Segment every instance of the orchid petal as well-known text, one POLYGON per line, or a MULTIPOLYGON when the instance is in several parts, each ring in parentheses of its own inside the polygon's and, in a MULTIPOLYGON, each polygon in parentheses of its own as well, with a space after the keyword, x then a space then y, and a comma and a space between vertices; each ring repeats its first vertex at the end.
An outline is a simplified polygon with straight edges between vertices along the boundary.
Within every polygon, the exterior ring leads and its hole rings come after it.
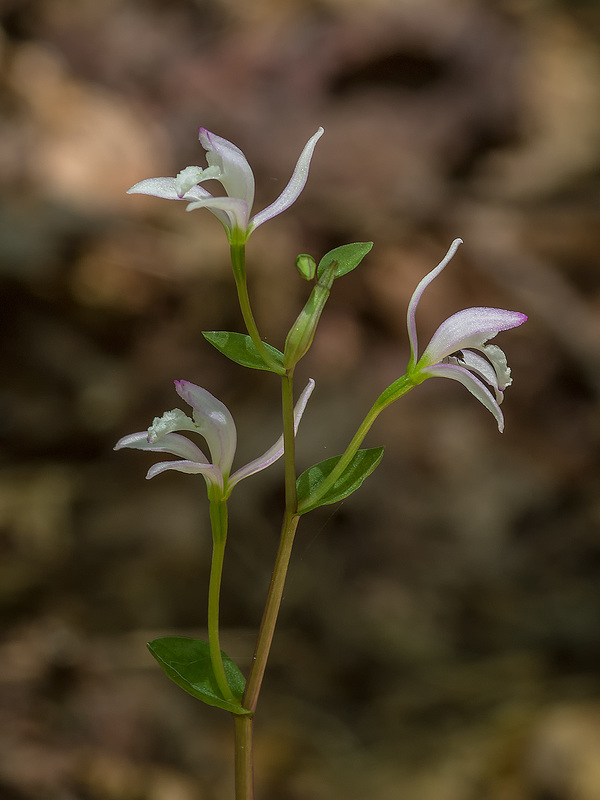
POLYGON ((148 436, 148 431, 138 432, 121 438, 114 447, 115 450, 125 448, 168 453, 175 455, 190 461, 195 461, 201 463, 208 464, 207 458, 197 446, 186 437, 176 433, 167 433, 157 442, 150 442, 148 436))
MULTIPOLYGON (((241 199, 225 197, 214 197, 209 195, 205 198, 200 199, 190 203, 185 210, 190 211, 200 208, 206 208, 216 216, 224 226, 228 233, 237 228, 245 232, 247 228, 250 209, 246 201, 241 199)), ((184 199, 188 199, 186 194, 184 199)))
MULTIPOLYGON (((234 485, 241 480, 266 468, 279 459, 284 454, 284 440, 282 435, 273 446, 266 451, 263 455, 250 462, 235 472, 226 484, 230 492, 234 485)), ((298 399, 294 411, 294 433, 297 433, 299 424, 311 394, 315 386, 314 379, 309 379, 308 383, 298 399)))
POLYGON ((458 350, 473 347, 478 349, 482 347, 486 341, 496 336, 498 332, 516 327, 525 322, 527 318, 524 314, 507 310, 494 308, 477 307, 462 310, 454 314, 442 323, 434 334, 419 362, 422 367, 437 363, 458 350))
POLYGON ((464 241, 458 237, 452 243, 449 249, 441 262, 420 281, 415 290, 408 305, 407 314, 407 322, 408 332, 411 350, 411 355, 409 365, 409 371, 415 363, 417 359, 418 349, 418 344, 415 315, 418 304, 424 291, 431 282, 442 272, 454 255, 459 246, 464 241))
POLYGON ((193 186, 181 196, 179 193, 179 188, 176 182, 177 178, 167 177, 160 177, 146 179, 139 182, 126 191, 129 195, 136 193, 149 195, 164 199, 187 200, 198 200, 211 197, 211 193, 199 186, 193 186))
POLYGON ((214 465, 185 460, 179 460, 177 461, 155 463, 148 471, 146 477, 148 480, 168 470, 172 470, 182 472, 188 474, 201 474, 205 477, 207 484, 211 484, 223 492, 223 476, 220 469, 214 465))
POLYGON ((429 377, 443 377, 458 381, 464 385, 494 416, 497 422, 499 431, 503 433, 504 425, 504 420, 502 412, 498 404, 490 392, 483 383, 464 367, 452 364, 433 364, 435 365, 425 367, 420 371, 422 375, 429 377))
POLYGON ((280 214, 295 202, 305 186, 308 176, 310 163, 317 141, 324 134, 324 130, 321 126, 316 133, 308 140, 298 160, 291 179, 283 191, 273 203, 254 216, 250 223, 250 232, 266 221, 280 214))
POLYGON ((254 199, 254 175, 246 158, 241 150, 229 141, 210 132, 203 128, 199 128, 199 141, 207 153, 206 157, 210 168, 218 167, 221 173, 217 178, 223 185, 228 196, 241 199, 246 202, 248 209, 252 207, 254 199))
POLYGON ((205 438, 209 446, 213 464, 219 467, 226 479, 229 474, 235 453, 237 441, 237 435, 235 423, 227 407, 209 392, 201 387, 184 380, 175 380, 175 387, 177 392, 193 409, 193 418, 195 425, 195 430, 205 438))

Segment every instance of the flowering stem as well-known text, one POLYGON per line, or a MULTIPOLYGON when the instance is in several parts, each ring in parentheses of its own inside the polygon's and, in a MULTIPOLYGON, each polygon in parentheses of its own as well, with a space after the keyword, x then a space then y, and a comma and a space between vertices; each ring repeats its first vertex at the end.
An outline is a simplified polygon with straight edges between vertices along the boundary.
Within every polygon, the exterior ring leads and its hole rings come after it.
POLYGON ((209 586, 208 609, 208 628, 209 648, 212 668, 219 689, 224 699, 236 702, 227 680, 223 664, 219 638, 219 602, 221 581, 228 522, 227 505, 225 500, 219 499, 210 501, 210 516, 213 539, 213 548, 209 586))
POLYGON ((282 374, 282 366, 278 364, 265 346, 260 336, 251 307, 248 291, 245 263, 245 243, 231 242, 231 259, 240 308, 245 325, 254 345, 262 358, 276 373, 282 374))
POLYGON ((416 384, 409 375, 404 375, 384 390, 370 409, 344 453, 332 471, 300 505, 298 510, 302 512, 304 508, 308 508, 324 496, 335 484, 342 475, 354 457, 366 435, 381 412, 390 405, 413 388, 416 384))

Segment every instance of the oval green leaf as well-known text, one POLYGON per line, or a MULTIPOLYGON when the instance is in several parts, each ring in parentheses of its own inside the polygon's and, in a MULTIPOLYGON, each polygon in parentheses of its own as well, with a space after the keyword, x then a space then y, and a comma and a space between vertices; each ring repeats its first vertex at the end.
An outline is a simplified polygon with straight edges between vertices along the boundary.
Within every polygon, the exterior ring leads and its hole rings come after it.
POLYGON ((241 702, 245 686, 245 680, 237 665, 222 651, 223 664, 228 683, 237 702, 224 699, 218 687, 212 668, 208 642, 182 637, 164 637, 149 642, 148 647, 151 653, 168 677, 189 694, 209 705, 215 706, 236 714, 250 714, 249 710, 243 708, 241 702))
POLYGON ((311 501, 311 496, 317 495, 319 487, 322 483, 331 473, 339 461, 341 456, 330 458, 311 467, 301 474, 297 481, 298 509, 301 514, 306 513, 320 506, 337 502, 344 499, 359 488, 367 477, 373 472, 383 457, 384 447, 378 447, 358 451, 342 475, 326 493, 315 501, 311 501))
POLYGON ((321 276, 329 265, 334 260, 338 262, 338 266, 335 274, 335 278, 339 278, 353 270, 360 264, 362 260, 373 247, 373 242, 359 242, 340 246, 327 253, 320 261, 317 270, 317 278, 321 276))
POLYGON ((277 349, 266 343, 263 343, 266 350, 272 358, 274 363, 278 368, 271 364, 267 363, 257 349, 249 335, 226 331, 204 331, 202 336, 220 352, 236 363, 246 367, 273 372, 277 374, 286 374, 283 365, 283 354, 277 349))

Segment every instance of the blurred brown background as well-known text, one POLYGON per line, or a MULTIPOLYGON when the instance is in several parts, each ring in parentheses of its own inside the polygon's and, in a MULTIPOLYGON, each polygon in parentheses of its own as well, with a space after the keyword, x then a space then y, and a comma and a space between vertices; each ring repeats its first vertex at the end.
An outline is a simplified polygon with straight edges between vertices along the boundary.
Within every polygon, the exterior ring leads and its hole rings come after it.
MULTIPOLYGON (((232 794, 230 718, 189 698, 162 675, 144 648, 149 638, 170 633, 203 636, 210 548, 203 480, 173 473, 144 482, 152 455, 112 451, 113 442, 178 404, 171 380, 181 377, 202 384, 229 405, 239 427, 238 464, 261 453, 280 433, 277 379, 230 365, 203 341, 201 330, 241 328, 222 228, 208 212, 185 213, 184 204, 124 195, 136 181, 205 162, 196 131, 200 124, 240 145, 256 172, 258 211, 279 195, 308 136, 324 125, 307 188, 293 209, 255 232, 248 246, 250 285, 262 331, 278 347, 308 292, 292 266, 298 251, 320 255, 343 242, 373 239, 376 246, 359 270, 336 284, 315 345, 298 378, 318 381, 298 440, 300 468, 341 451, 377 394, 403 372, 408 358, 405 306, 418 280, 439 261, 454 236, 466 240, 451 266, 425 294, 418 317, 422 345, 445 316, 468 305, 497 305, 528 313, 528 325, 500 336, 515 378, 505 401, 506 433, 500 437, 492 418, 459 384, 431 380, 382 415, 366 442, 388 448, 379 470, 355 496, 303 519, 257 722, 257 781, 260 800, 597 800, 600 796, 600 423, 600 276, 600 4, 586 0, 3 0, 0 50, 1 467, 0 472, 0 798, 12 800, 225 800, 232 794)), ((232 524, 223 591, 224 649, 247 669, 274 556, 282 502, 280 465, 240 485, 232 499, 232 524)))

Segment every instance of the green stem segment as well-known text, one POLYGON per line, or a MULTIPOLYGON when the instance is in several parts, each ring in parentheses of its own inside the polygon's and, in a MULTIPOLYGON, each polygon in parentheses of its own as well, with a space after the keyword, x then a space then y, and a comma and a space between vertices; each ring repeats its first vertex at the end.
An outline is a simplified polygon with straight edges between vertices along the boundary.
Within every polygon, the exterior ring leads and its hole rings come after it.
POLYGON ((209 648, 212 668, 219 689, 224 699, 235 702, 236 701, 227 681, 222 658, 219 635, 219 607, 220 591, 228 522, 227 504, 225 500, 219 499, 210 501, 210 516, 213 539, 213 548, 209 586, 208 609, 208 628, 209 648))
POLYGON ((254 316, 251 308, 247 285, 245 262, 245 243, 231 242, 231 259, 240 308, 245 325, 254 345, 264 361, 276 373, 282 375, 282 366, 278 364, 265 346, 260 336, 254 316))
POLYGON ((282 406, 284 449, 285 491, 285 501, 286 513, 293 515, 297 509, 297 499, 295 453, 294 407, 293 388, 293 368, 287 370, 286 375, 282 377, 282 406))

